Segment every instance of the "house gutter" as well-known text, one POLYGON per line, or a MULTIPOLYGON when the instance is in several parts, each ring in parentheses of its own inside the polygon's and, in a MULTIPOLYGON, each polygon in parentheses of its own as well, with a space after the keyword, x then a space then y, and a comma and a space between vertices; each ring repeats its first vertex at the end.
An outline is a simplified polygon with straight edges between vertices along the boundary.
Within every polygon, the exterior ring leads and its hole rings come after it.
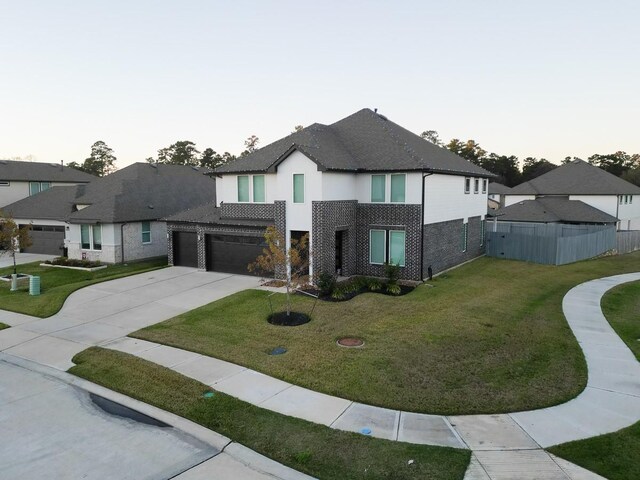
POLYGON ((425 204, 425 181, 426 177, 433 175, 433 172, 427 173, 425 174, 423 171, 422 178, 422 185, 421 208, 421 217, 420 221, 421 231, 421 238, 420 261, 420 267, 421 272, 420 281, 424 281, 424 235, 424 226, 425 204))
POLYGON ((123 233, 124 227, 128 224, 125 222, 123 223, 122 223, 120 227, 121 233, 121 262, 123 265, 125 260, 125 256, 124 249, 125 251, 124 244, 124 237, 123 233))

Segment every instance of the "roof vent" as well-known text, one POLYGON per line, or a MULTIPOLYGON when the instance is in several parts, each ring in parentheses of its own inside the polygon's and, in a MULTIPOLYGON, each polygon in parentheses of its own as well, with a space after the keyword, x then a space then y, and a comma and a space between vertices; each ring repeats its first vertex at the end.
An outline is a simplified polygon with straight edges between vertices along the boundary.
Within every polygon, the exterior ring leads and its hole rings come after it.
POLYGON ((191 168, 196 171, 198 171, 201 169, 197 166, 192 166, 191 168))
POLYGON ((155 169, 157 169, 157 164, 153 163, 149 163, 149 166, 155 169))
POLYGON ((154 209, 154 206, 151 204, 149 204, 148 207, 150 209, 154 209))

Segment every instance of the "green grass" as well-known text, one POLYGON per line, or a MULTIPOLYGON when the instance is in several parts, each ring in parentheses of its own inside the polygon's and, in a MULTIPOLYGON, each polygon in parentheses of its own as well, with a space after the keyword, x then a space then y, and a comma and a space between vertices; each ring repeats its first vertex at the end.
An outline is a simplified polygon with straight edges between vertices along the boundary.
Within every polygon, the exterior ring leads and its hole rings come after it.
POLYGON ((0 323, 0 330, 2 330, 10 327, 8 326, 10 325, 3 324, 5 323, 0 323))
POLYGON ((456 449, 394 442, 336 430, 262 409, 218 392, 210 399, 203 398, 202 394, 209 390, 207 386, 161 366, 124 353, 94 347, 78 354, 73 360, 77 365, 70 369, 71 373, 198 423, 279 462, 320 479, 417 479, 462 479, 470 458, 470 452, 456 449), (415 460, 411 466, 409 460, 415 460))
POLYGON ((637 480, 640 476, 640 422, 629 427, 613 433, 578 441, 563 444, 547 449, 552 453, 598 474, 610 480, 637 480))
MULTIPOLYGON (((612 480, 634 480, 640 478, 640 422, 627 428, 613 433, 584 440, 572 442, 556 446, 548 450, 559 456, 612 480)), ((636 356, 640 360, 640 306, 640 281, 621 285, 612 289, 604 295, 601 303, 604 314, 611 325, 636 356)))
MULTIPOLYGON (((585 281, 609 275, 640 270, 640 253, 621 256, 611 256, 560 267, 482 258, 435 279, 431 288, 423 285, 404 297, 391 297, 369 292, 344 303, 319 302, 315 309, 312 322, 299 327, 276 327, 265 322, 269 309, 266 292, 254 290, 244 291, 137 332, 131 336, 194 351, 236 363, 311 389, 369 404, 410 411, 447 414, 492 413, 534 409, 562 403, 576 396, 586 385, 587 372, 584 357, 562 313, 562 298, 570 288, 585 281), (350 335, 362 337, 367 344, 361 350, 336 347, 336 338, 350 335), (288 353, 272 357, 266 353, 277 346, 287 347, 288 353)), ((294 309, 305 312, 311 311, 312 299, 296 295, 294 309)), ((282 305, 283 295, 275 295, 274 302, 282 305)))
MULTIPOLYGON (((0 282, 0 309, 21 313, 44 318, 52 315, 58 312, 69 295, 79 289, 94 284, 156 269, 161 268, 167 265, 166 258, 161 258, 146 261, 134 262, 125 265, 110 265, 105 269, 92 272, 61 268, 41 267, 39 262, 18 265, 18 273, 41 276, 41 296, 30 296, 28 292, 28 280, 21 280, 19 290, 15 292, 10 292, 10 282, 0 282)), ((13 273, 13 267, 0 269, 0 276, 13 273)))
POLYGON ((638 360, 640 359, 640 282, 633 282, 615 287, 604 295, 601 303, 603 312, 610 324, 635 355, 638 360))

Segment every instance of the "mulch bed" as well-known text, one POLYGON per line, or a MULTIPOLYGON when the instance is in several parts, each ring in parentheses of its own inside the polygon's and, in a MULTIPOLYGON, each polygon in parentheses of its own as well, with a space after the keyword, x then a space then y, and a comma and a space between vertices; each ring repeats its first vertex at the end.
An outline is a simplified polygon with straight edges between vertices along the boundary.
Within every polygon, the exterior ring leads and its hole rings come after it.
POLYGON ((268 323, 279 326, 297 326, 302 325, 308 323, 312 318, 308 315, 303 313, 297 312, 290 312, 289 316, 286 312, 277 312, 268 316, 267 319, 268 323))

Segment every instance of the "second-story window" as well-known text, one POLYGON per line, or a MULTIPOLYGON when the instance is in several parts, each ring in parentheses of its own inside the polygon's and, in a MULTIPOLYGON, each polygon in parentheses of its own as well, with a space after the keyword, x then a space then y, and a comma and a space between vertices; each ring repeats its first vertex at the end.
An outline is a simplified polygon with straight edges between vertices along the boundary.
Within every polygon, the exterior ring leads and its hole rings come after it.
POLYGON ((304 180, 304 174, 293 174, 293 203, 305 203, 304 180))
POLYGON ((238 202, 250 202, 249 191, 249 176, 244 175, 239 177, 238 175, 237 180, 238 202))
POLYGON ((386 175, 371 175, 371 203, 381 203, 385 202, 385 193, 386 175))
POLYGON ((474 180, 474 193, 479 193, 479 180, 480 179, 476 178, 474 180))
POLYGON ((487 191, 487 179, 483 179, 482 182, 482 193, 486 193, 487 191))
POLYGON ((391 174, 391 190, 390 201, 396 203, 405 203, 406 178, 406 174, 391 174))
POLYGON ((265 203, 265 179, 264 175, 255 175, 252 177, 253 185, 253 202, 261 203, 265 203))
POLYGON ((464 180, 464 192, 465 194, 469 194, 470 193, 471 185, 471 179, 467 177, 464 180))
POLYGON ((34 195, 50 188, 50 182, 29 182, 29 191, 30 195, 34 195))

